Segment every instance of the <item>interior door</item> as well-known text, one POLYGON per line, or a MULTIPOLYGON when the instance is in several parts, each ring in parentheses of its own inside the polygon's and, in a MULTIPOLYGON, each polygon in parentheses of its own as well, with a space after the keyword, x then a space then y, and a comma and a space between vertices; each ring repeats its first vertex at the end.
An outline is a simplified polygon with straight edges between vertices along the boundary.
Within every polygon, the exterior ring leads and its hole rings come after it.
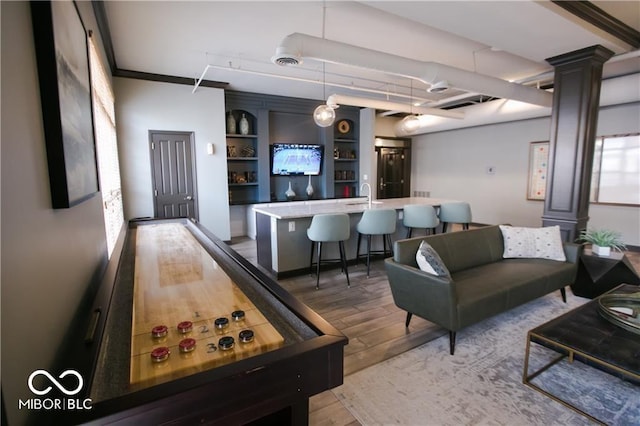
POLYGON ((378 174, 377 172, 378 183, 377 198, 379 199, 404 197, 406 192, 405 183, 405 166, 410 167, 405 162, 405 153, 403 148, 383 148, 378 148, 378 174))
POLYGON ((171 132, 151 131, 150 136, 150 144, 153 180, 154 208, 154 218, 191 218, 197 220, 197 205, 195 195, 195 174, 193 156, 193 132, 171 132))

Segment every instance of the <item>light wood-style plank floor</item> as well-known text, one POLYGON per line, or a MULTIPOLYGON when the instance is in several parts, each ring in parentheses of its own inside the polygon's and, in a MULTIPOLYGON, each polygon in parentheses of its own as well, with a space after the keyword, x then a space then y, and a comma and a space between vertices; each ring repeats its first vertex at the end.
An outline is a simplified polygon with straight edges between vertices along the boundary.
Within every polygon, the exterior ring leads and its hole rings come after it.
MULTIPOLYGON (((414 317, 408 330, 404 327, 406 313, 394 305, 382 261, 378 260, 372 263, 370 277, 366 278, 366 266, 362 264, 349 267, 351 287, 347 287, 346 279, 339 268, 320 272, 320 290, 315 290, 315 276, 305 275, 279 280, 280 284, 292 294, 301 300, 349 338, 349 343, 345 348, 344 372, 345 376, 409 350, 446 333, 443 329, 418 317, 414 317)), ((360 424, 340 402, 330 390, 310 398, 310 425, 319 426, 333 425, 338 426, 351 426, 360 424)), ((231 239, 231 247, 255 265, 257 265, 255 241, 244 237, 231 239)), ((640 272, 640 252, 625 252, 636 270, 640 272)))

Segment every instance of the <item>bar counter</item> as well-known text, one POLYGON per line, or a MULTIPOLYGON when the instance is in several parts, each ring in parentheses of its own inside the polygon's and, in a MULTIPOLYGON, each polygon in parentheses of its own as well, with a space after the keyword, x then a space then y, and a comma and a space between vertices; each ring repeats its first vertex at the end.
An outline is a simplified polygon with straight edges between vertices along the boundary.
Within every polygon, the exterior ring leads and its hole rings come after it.
MULTIPOLYGON (((404 238, 406 231, 402 223, 402 212, 405 205, 412 204, 425 204, 437 207, 445 203, 458 201, 449 199, 416 197, 412 197, 375 200, 369 203, 366 197, 344 199, 307 201, 258 205, 253 207, 256 217, 256 239, 258 262, 265 269, 278 278, 300 274, 308 272, 311 244, 306 235, 306 230, 310 225, 312 217, 317 214, 343 213, 350 214, 351 236, 345 243, 348 261, 356 259, 357 233, 357 224, 366 209, 395 209, 398 213, 398 222, 393 240, 404 238)), ((323 258, 339 258, 337 245, 329 244, 323 250, 323 258)), ((379 250, 383 247, 381 238, 374 238, 372 242, 372 250, 379 250)))

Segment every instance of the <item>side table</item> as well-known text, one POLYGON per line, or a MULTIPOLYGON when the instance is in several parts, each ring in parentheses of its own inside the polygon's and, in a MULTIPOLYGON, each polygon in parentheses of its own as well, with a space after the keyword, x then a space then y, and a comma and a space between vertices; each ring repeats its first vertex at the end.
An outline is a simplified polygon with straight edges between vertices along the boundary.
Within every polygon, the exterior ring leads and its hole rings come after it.
POLYGON ((592 299, 614 288, 622 283, 636 285, 640 286, 640 279, 633 266, 625 255, 619 252, 612 252, 610 256, 600 256, 593 254, 590 249, 584 249, 580 257, 575 283, 570 286, 574 295, 592 299))

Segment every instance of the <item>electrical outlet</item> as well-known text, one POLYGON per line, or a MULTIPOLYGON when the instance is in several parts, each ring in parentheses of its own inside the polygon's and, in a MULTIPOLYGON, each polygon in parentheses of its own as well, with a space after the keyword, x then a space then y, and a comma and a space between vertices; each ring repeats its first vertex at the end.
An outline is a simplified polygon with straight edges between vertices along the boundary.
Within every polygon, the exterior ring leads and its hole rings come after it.
POLYGON ((295 221, 290 221, 289 220, 288 225, 289 232, 295 232, 295 221))

